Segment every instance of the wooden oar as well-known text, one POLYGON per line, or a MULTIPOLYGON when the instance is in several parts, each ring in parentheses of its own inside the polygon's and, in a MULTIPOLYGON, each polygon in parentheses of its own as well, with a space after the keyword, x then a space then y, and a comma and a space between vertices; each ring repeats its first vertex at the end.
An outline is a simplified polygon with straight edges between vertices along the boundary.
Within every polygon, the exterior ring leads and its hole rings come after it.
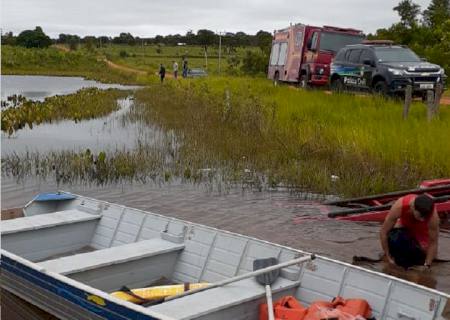
POLYGON ((421 188, 406 190, 387 193, 383 194, 379 194, 370 196, 362 197, 347 199, 332 201, 327 201, 323 204, 329 205, 344 206, 348 203, 352 203, 356 202, 356 203, 369 200, 377 200, 378 198, 395 197, 400 197, 409 194, 418 194, 427 193, 435 191, 450 190, 450 184, 446 184, 448 185, 444 185, 426 188, 421 188))
MULTIPOLYGON (((352 215, 362 213, 377 211, 389 210, 391 208, 392 204, 387 204, 385 205, 368 207, 364 208, 349 209, 330 212, 327 216, 330 218, 334 218, 339 217, 352 215)), ((433 197, 433 202, 435 203, 439 203, 444 202, 450 200, 450 196, 443 196, 439 197, 433 197)))
MULTIPOLYGON (((268 320, 274 320, 275 318, 274 314, 272 297, 271 286, 279 276, 280 272, 280 269, 277 269, 270 272, 265 273, 257 276, 256 277, 257 282, 265 286, 267 303, 268 311, 268 320)), ((266 268, 278 264, 278 260, 272 256, 271 258, 261 259, 255 259, 253 262, 253 269, 254 271, 266 268)))
POLYGON ((165 298, 164 301, 168 301, 180 298, 189 295, 211 289, 219 287, 235 282, 249 278, 258 276, 262 274, 270 272, 274 270, 278 270, 283 268, 315 259, 315 254, 310 255, 306 256, 295 259, 278 264, 261 269, 245 274, 226 279, 223 280, 203 288, 193 289, 177 295, 165 298))

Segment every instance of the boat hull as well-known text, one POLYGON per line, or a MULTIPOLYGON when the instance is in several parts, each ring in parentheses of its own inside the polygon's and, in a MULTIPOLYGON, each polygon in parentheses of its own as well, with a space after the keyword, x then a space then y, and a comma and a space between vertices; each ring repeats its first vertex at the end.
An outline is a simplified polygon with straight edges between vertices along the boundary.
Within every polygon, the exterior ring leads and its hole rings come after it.
MULTIPOLYGON (((27 208, 32 215, 2 222, 2 251, 1 256, 2 288, 62 319, 134 319, 138 320, 201 319, 215 320, 224 319, 249 320, 258 319, 259 305, 265 302, 265 289, 252 278, 148 307, 136 305, 113 297, 110 293, 118 290, 118 286, 143 287, 145 281, 154 280, 163 275, 175 283, 215 282, 252 272, 254 259, 275 257, 282 263, 310 253, 238 234, 85 197, 79 196, 67 203, 31 203, 27 208), (93 250, 82 250, 88 244, 93 250)), ((442 320, 450 295, 383 274, 317 255, 314 261, 282 269, 279 278, 271 285, 275 300, 290 294, 306 306, 318 300, 330 301, 337 296, 365 299, 370 304, 377 319, 411 319, 442 320)))

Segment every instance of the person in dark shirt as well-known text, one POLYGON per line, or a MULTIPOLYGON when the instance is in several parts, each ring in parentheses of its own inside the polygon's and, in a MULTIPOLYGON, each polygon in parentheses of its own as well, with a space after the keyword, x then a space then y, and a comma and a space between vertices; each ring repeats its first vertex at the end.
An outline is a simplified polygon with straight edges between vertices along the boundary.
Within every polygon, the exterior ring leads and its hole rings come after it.
POLYGON ((161 82, 162 83, 164 82, 165 74, 166 71, 164 65, 162 64, 160 64, 159 74, 161 82))
POLYGON ((188 63, 187 59, 183 59, 182 70, 182 77, 185 78, 187 77, 188 71, 188 63))

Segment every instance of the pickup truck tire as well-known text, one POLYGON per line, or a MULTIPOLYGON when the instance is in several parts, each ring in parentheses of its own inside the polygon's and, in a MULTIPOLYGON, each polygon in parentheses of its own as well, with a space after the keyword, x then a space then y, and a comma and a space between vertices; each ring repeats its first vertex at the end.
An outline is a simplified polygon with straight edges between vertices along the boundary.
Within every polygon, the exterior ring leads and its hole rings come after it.
POLYGON ((336 77, 338 78, 334 78, 331 82, 330 87, 332 91, 338 93, 342 93, 345 89, 345 87, 343 81, 340 77, 336 77))
POLYGON ((383 96, 387 96, 388 94, 388 86, 385 80, 378 80, 373 86, 373 92, 378 95, 383 96))

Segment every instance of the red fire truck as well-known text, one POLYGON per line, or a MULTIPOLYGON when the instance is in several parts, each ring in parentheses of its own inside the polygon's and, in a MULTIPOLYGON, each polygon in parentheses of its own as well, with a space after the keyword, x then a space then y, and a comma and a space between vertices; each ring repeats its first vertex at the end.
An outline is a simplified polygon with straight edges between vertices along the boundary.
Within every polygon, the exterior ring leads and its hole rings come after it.
POLYGON ((327 85, 329 80, 331 61, 339 49, 347 45, 361 43, 365 38, 363 33, 359 30, 333 27, 329 26, 317 27, 300 24, 296 24, 281 30, 275 31, 273 39, 268 71, 268 78, 273 80, 275 84, 279 81, 295 83, 299 83, 302 87, 327 85))

